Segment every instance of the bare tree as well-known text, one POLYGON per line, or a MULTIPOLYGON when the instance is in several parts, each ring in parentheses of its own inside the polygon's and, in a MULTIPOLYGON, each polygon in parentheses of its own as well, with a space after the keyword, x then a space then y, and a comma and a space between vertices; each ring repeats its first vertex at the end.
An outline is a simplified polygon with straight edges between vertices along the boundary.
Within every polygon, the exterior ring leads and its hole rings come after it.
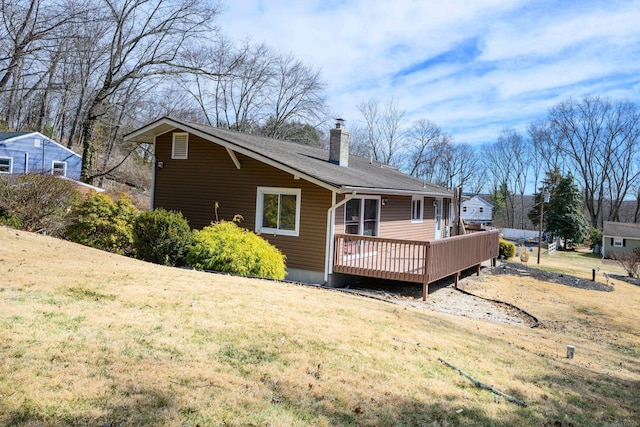
POLYGON ((134 80, 184 71, 184 65, 178 62, 180 52, 190 41, 211 31, 210 24, 219 10, 203 0, 103 0, 106 8, 99 11, 101 19, 110 24, 108 36, 104 40, 108 54, 103 60, 103 65, 100 71, 99 82, 88 103, 82 126, 82 139, 83 147, 81 179, 88 182, 93 181, 97 156, 97 151, 94 136, 95 127, 99 118, 105 113, 105 103, 112 94, 134 80))
POLYGON ((406 170, 413 176, 424 179, 428 181, 433 181, 437 163, 442 153, 451 142, 451 138, 448 134, 444 133, 440 127, 432 121, 425 119, 420 119, 407 131, 407 151, 406 170))
POLYGON ((465 189, 467 184, 471 181, 472 177, 477 173, 480 164, 476 150, 468 144, 447 144, 438 159, 437 166, 437 177, 436 182, 451 190, 460 187, 465 189))
POLYGON ((2 112, 6 121, 15 129, 20 115, 20 110, 52 72, 49 64, 43 68, 41 54, 54 46, 64 33, 70 31, 71 25, 76 22, 86 9, 81 3, 74 1, 61 3, 44 0, 0 0, 0 41, 0 95, 2 99, 2 112))
POLYGON ((400 110, 393 99, 389 99, 384 106, 380 108, 377 100, 371 99, 358 105, 358 109, 364 119, 368 144, 374 159, 386 164, 397 166, 399 162, 398 153, 404 140, 404 135, 402 128, 405 112, 404 110, 400 110))
POLYGON ((324 115, 326 111, 325 103, 322 95, 327 85, 321 79, 320 71, 304 65, 301 61, 297 60, 291 55, 277 57, 275 62, 274 77, 272 86, 274 95, 269 97, 272 101, 274 114, 269 121, 269 125, 265 130, 267 136, 278 138, 286 138, 285 125, 296 121, 318 123, 324 115))
POLYGON ((490 175, 493 198, 493 202, 496 216, 504 215, 504 226, 509 227, 514 227, 515 223, 515 201, 514 192, 512 159, 510 151, 504 138, 498 138, 498 142, 483 147, 483 156, 484 166, 490 175))
POLYGON ((582 187, 585 205, 588 212, 590 222, 593 227, 601 226, 604 219, 604 199, 609 198, 613 204, 608 218, 613 219, 617 218, 620 204, 638 179, 637 158, 640 121, 637 107, 628 101, 612 101, 607 98, 586 96, 580 100, 569 99, 560 103, 550 110, 548 120, 558 139, 559 146, 570 162, 582 187))

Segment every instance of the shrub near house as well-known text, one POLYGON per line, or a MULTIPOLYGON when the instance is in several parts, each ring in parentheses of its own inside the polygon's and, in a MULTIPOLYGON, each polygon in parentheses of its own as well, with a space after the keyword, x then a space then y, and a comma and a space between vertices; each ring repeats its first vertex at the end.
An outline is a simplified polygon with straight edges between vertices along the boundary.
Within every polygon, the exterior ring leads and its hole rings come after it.
POLYGON ((192 234, 188 222, 180 212, 167 211, 162 208, 152 211, 143 212, 134 219, 133 230, 133 244, 135 256, 140 259, 158 264, 174 266, 184 265, 186 256, 192 244, 192 234))
POLYGON ((67 235, 71 241, 99 249, 119 254, 131 254, 133 239, 133 221, 138 213, 130 198, 123 194, 116 202, 106 194, 91 192, 81 203, 74 207, 70 215, 72 223, 67 230, 67 235))
POLYGON ((252 276, 279 279, 285 279, 285 257, 278 249, 256 234, 239 226, 233 222, 227 221, 221 221, 194 232, 194 244, 187 257, 188 263, 195 268, 237 274, 244 276, 252 276))
POLYGON ((514 243, 509 242, 503 239, 500 239, 499 244, 499 255, 505 259, 509 259, 515 256, 516 251, 516 247, 514 243))
POLYGON ((32 232, 36 232, 56 236, 62 236, 69 222, 68 211, 79 199, 80 195, 73 185, 52 175, 36 174, 23 174, 4 177, 0 177, 0 225, 6 225, 32 232))

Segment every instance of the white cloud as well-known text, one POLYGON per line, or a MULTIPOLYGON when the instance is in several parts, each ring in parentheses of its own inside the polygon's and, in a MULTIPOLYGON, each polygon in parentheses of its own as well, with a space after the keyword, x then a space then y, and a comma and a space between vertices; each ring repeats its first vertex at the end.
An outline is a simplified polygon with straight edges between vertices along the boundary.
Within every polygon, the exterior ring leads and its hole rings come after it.
POLYGON ((290 52, 306 63, 320 68, 329 85, 328 98, 331 109, 353 123, 358 121, 357 105, 371 97, 383 100, 393 97, 411 120, 423 117, 434 121, 462 142, 478 143, 494 141, 503 127, 525 128, 528 122, 544 116, 549 107, 569 96, 579 96, 588 93, 640 101, 640 4, 636 1, 594 1, 572 2, 505 0, 468 1, 462 0, 443 2, 419 0, 380 1, 364 0, 304 0, 293 2, 281 0, 243 0, 230 3, 220 19, 220 28, 234 38, 252 37, 253 41, 266 43, 286 53, 290 52), (422 69, 417 66, 435 58, 441 58, 422 69))

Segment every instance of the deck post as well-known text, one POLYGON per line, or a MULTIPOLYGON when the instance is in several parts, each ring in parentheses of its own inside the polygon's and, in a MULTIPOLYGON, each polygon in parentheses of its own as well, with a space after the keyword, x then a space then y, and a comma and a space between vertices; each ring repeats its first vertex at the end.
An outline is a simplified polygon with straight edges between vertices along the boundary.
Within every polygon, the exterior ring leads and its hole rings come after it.
POLYGON ((481 266, 479 263, 476 267, 476 272, 477 276, 480 276, 481 266))
POLYGON ((424 246, 424 259, 423 282, 423 301, 426 301, 428 296, 428 290, 429 276, 428 267, 429 263, 428 258, 430 254, 429 249, 429 241, 424 246))
POLYGON ((454 280, 456 290, 458 288, 458 284, 460 272, 456 272, 454 275, 454 280))

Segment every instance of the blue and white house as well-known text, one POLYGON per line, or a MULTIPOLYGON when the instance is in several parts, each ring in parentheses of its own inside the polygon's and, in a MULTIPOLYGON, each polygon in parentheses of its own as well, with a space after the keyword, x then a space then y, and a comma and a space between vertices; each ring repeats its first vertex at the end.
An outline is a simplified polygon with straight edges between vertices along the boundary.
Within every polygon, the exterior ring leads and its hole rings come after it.
POLYGON ((49 138, 38 132, 0 132, 0 174, 46 173, 63 176, 75 180, 80 178, 82 160, 81 156, 49 138))

